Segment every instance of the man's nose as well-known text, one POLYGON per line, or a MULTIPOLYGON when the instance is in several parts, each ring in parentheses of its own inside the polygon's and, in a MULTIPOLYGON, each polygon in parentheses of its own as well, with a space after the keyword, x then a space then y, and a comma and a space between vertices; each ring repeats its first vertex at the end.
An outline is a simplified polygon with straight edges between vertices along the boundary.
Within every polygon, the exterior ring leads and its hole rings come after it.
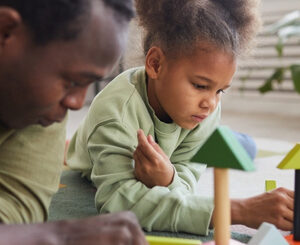
POLYGON ((78 110, 83 107, 87 91, 88 87, 83 87, 85 88, 80 87, 82 88, 78 88, 74 89, 67 94, 63 100, 62 103, 64 106, 65 107, 72 110, 78 110))

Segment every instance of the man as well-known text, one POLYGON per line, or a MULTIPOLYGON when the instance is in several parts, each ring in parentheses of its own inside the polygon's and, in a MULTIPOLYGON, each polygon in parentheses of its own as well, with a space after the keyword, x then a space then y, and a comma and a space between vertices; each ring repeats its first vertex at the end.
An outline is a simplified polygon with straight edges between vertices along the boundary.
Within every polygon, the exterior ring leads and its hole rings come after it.
POLYGON ((106 76, 110 72, 117 61, 124 47, 128 23, 133 15, 132 0, 1 0, 0 5, 0 221, 5 224, 0 225, 0 244, 121 244, 146 244, 144 236, 134 215, 128 212, 94 217, 82 220, 64 221, 49 223, 38 223, 47 219, 47 212, 52 195, 57 191, 63 159, 65 136, 65 116, 68 109, 80 109, 83 104, 88 85, 106 76), (6 225, 16 223, 37 223, 32 225, 6 225))

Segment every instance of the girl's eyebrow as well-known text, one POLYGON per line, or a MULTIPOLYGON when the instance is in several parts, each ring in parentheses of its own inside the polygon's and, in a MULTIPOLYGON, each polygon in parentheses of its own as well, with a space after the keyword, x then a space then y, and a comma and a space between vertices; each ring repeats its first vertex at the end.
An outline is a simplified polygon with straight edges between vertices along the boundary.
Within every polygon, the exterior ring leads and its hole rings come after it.
POLYGON ((199 79, 204 80, 210 83, 216 84, 217 83, 213 80, 207 77, 199 75, 194 76, 199 79))
MULTIPOLYGON (((199 75, 194 76, 199 79, 204 80, 210 83, 214 84, 218 83, 217 82, 207 77, 199 75)), ((226 89, 230 87, 232 85, 230 84, 228 85, 227 85, 222 89, 226 89)))

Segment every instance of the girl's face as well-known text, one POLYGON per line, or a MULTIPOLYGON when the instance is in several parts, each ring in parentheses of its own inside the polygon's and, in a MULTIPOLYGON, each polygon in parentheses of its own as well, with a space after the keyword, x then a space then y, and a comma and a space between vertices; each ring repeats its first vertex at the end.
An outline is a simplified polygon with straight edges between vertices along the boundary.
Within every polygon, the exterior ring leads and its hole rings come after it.
POLYGON ((199 50, 192 55, 187 57, 182 57, 174 59, 167 59, 158 47, 152 47, 149 51, 146 60, 146 69, 148 76, 148 94, 149 102, 159 119, 165 122, 174 122, 184 129, 193 129, 214 111, 218 104, 224 91, 229 87, 236 69, 236 65, 234 57, 224 51, 219 50, 211 46, 208 51, 199 50))

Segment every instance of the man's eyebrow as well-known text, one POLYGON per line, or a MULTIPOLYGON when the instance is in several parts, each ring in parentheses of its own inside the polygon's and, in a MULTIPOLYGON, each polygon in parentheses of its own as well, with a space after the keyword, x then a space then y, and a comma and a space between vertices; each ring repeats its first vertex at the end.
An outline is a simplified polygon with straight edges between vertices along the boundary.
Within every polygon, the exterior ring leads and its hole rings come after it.
POLYGON ((98 81, 104 78, 100 75, 94 74, 96 73, 86 72, 80 72, 79 75, 80 76, 88 79, 94 81, 98 81))

